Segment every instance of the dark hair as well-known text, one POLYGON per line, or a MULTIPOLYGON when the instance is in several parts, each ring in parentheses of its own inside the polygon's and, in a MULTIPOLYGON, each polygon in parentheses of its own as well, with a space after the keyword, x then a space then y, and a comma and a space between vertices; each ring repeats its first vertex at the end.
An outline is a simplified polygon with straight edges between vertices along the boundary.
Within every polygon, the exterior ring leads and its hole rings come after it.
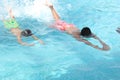
POLYGON ((32 30, 26 29, 22 31, 21 34, 23 36, 27 37, 33 35, 31 31, 32 30))
POLYGON ((86 37, 90 37, 92 34, 91 30, 89 29, 91 28, 85 27, 81 30, 81 31, 80 35, 86 37))

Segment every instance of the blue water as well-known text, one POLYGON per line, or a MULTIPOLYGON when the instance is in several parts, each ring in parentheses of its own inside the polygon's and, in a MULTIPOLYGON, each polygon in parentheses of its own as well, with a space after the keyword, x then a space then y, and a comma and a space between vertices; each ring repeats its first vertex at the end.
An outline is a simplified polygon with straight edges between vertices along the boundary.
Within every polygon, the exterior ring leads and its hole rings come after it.
MULTIPOLYGON (((88 46, 83 43, 77 41, 69 35, 48 27, 48 24, 53 20, 50 11, 46 6, 42 5, 45 2, 42 0, 20 0, 14 1, 6 0, 7 2, 3 0, 1 0, 0 3, 0 19, 3 15, 6 19, 7 13, 5 6, 5 5, 9 5, 13 10, 14 14, 16 17, 16 19, 20 25, 21 28, 24 29, 28 28, 32 29, 33 33, 40 38, 45 42, 45 45, 42 45, 35 41, 31 38, 25 38, 22 40, 31 43, 35 43, 36 45, 32 47, 22 46, 18 44, 15 37, 7 30, 3 27, 3 23, 0 21, 0 80, 119 80, 120 78, 119 73, 120 75, 120 34, 116 33, 116 28, 120 26, 120 1, 116 0, 73 0, 63 0, 65 1, 57 0, 52 0, 53 4, 54 4, 55 8, 62 18, 64 20, 70 23, 74 23, 79 29, 83 28, 85 26, 89 26, 95 34, 101 38, 104 41, 111 47, 111 51, 100 51, 95 49, 88 46)), ((89 40, 96 44, 100 45, 99 43, 93 40, 89 40)))

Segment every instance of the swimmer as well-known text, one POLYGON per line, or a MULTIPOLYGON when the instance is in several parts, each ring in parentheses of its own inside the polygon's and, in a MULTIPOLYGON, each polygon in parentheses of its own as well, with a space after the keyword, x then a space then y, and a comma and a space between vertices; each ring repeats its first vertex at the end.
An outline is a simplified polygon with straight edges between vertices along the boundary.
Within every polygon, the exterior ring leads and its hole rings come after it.
POLYGON ((119 34, 120 32, 120 28, 117 28, 117 30, 116 30, 119 34))
POLYGON ((47 5, 50 9, 55 20, 54 25, 53 23, 52 27, 57 29, 61 31, 63 31, 71 35, 76 39, 81 42, 83 42, 88 45, 92 47, 97 49, 106 51, 110 50, 110 47, 94 34, 93 34, 89 28, 90 27, 85 27, 80 31, 75 25, 67 23, 64 21, 60 19, 60 17, 54 8, 52 4, 53 3, 48 3, 48 1, 46 0, 46 7, 47 5), (97 45, 92 44, 92 43, 85 39, 86 38, 93 38, 97 40, 101 43, 103 47, 102 48, 97 46, 97 45))
POLYGON ((43 43, 43 41, 38 38, 34 35, 33 34, 30 29, 21 30, 18 23, 16 22, 18 21, 16 21, 11 9, 9 9, 9 11, 10 19, 6 20, 3 18, 2 20, 4 24, 5 28, 7 28, 17 39, 18 43, 22 44, 20 45, 28 46, 32 46, 35 44, 29 44, 25 42, 22 41, 21 37, 25 36, 23 37, 29 37, 30 35, 33 39, 38 40, 42 45, 43 43))

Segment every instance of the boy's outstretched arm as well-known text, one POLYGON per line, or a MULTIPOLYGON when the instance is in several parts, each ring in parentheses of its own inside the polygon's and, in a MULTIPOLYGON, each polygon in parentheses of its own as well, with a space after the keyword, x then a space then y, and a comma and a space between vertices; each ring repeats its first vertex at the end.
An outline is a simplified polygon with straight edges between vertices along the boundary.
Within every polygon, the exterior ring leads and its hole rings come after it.
POLYGON ((77 40, 86 44, 94 48, 101 50, 106 51, 110 49, 108 45, 107 45, 99 39, 98 38, 98 37, 94 35, 95 37, 94 36, 95 40, 97 38, 99 41, 103 46, 101 49, 99 46, 95 45, 88 41, 82 38, 78 35, 75 35, 74 33, 73 37, 77 39, 77 40))
POLYGON ((17 37, 18 43, 19 43, 24 46, 33 46, 35 44, 29 44, 22 41, 20 36, 17 37))
POLYGON ((97 39, 103 46, 101 49, 106 51, 111 49, 110 48, 110 47, 98 37, 97 37, 95 34, 93 38, 97 39))
POLYGON ((84 39, 80 39, 80 38, 76 40, 83 42, 88 45, 92 47, 97 49, 102 50, 101 48, 100 48, 96 45, 95 45, 88 41, 84 39))
POLYGON ((44 42, 40 39, 34 35, 32 35, 32 38, 39 41, 41 43, 39 44, 44 44, 44 42))

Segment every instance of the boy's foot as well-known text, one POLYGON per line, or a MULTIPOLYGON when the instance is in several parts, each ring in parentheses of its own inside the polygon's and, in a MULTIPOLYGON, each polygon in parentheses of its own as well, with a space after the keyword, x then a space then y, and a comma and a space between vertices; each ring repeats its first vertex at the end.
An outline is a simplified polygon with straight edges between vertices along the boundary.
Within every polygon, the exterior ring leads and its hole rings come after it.
POLYGON ((50 8, 53 8, 53 4, 49 2, 46 0, 46 4, 44 4, 50 8))

